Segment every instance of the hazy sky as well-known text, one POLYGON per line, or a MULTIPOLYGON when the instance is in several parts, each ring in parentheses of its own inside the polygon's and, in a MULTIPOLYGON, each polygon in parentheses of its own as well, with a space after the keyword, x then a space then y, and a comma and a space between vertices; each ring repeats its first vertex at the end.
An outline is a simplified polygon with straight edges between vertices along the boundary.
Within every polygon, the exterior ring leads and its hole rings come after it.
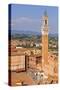
POLYGON ((57 33, 58 31, 58 8, 57 7, 43 6, 29 5, 24 5, 16 4, 12 4, 11 7, 11 29, 14 30, 22 30, 31 31, 29 30, 34 31, 40 32, 41 31, 41 27, 42 21, 41 23, 42 19, 43 14, 44 16, 44 11, 46 10, 48 15, 49 23, 49 32, 52 33, 57 33))

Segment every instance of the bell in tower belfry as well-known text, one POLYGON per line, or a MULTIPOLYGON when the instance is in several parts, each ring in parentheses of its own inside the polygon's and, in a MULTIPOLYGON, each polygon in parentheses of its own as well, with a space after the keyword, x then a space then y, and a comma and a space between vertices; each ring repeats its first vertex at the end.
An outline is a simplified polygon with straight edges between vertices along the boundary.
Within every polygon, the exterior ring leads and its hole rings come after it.
POLYGON ((44 65, 48 64, 48 16, 46 11, 45 10, 42 20, 43 18, 43 21, 42 26, 43 24, 42 29, 42 65, 44 65))

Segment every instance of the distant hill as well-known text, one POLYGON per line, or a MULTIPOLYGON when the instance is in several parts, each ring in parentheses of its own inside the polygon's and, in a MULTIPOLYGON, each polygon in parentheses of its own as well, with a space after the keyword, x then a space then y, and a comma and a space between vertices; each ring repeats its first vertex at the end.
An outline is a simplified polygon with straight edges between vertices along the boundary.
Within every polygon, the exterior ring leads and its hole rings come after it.
POLYGON ((37 31, 32 31, 28 30, 30 31, 21 30, 17 31, 18 30, 12 30, 11 33, 12 35, 19 34, 26 34, 31 35, 29 34, 34 35, 40 35, 42 33, 37 31))
MULTIPOLYGON (((17 31, 18 30, 9 30, 11 31, 11 35, 14 37, 29 37, 33 35, 37 36, 41 36, 41 32, 36 31, 32 31, 28 30, 30 31, 21 30, 17 31)), ((49 33, 49 37, 58 37, 58 33, 49 33)))
POLYGON ((58 37, 58 33, 51 33, 50 32, 49 37, 58 37))

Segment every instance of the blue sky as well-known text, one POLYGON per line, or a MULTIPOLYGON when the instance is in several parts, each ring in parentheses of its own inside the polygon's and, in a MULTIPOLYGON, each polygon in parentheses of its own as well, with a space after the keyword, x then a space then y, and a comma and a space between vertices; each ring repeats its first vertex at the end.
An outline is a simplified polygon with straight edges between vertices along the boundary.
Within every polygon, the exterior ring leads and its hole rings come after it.
POLYGON ((41 27, 42 21, 41 23, 42 19, 43 14, 44 16, 44 11, 46 10, 48 15, 49 23, 49 33, 57 33, 58 31, 58 8, 57 7, 43 6, 38 5, 40 6, 32 5, 24 5, 16 4, 12 4, 11 7, 11 30, 17 30, 17 31, 21 30, 28 31, 35 31, 40 32, 41 31, 41 27))

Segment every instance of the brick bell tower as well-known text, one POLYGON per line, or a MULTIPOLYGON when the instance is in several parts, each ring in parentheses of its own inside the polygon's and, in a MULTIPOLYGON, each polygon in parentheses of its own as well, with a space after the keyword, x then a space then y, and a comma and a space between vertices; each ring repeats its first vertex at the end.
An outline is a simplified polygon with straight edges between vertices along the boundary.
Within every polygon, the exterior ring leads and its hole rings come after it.
POLYGON ((45 10, 44 15, 42 19, 43 23, 42 21, 42 67, 48 64, 48 19, 47 12, 45 10))

